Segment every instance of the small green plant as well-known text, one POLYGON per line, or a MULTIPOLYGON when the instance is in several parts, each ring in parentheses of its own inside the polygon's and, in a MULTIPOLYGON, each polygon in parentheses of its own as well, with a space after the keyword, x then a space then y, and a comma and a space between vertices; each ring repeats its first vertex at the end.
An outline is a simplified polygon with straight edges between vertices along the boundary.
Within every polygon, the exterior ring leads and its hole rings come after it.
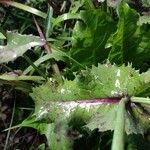
MULTIPOLYGON (((27 118, 23 118, 22 123, 14 124, 4 131, 24 127, 30 127, 35 129, 42 135, 46 136, 49 149, 54 150, 63 150, 84 149, 95 150, 108 148, 113 150, 136 149, 141 150, 141 146, 137 147, 136 137, 138 140, 140 135, 148 134, 150 127, 150 97, 150 73, 149 68, 150 50, 150 46, 149 42, 150 38, 149 17, 146 13, 143 17, 135 8, 131 8, 126 2, 122 1, 114 2, 110 1, 104 2, 93 2, 89 0, 78 0, 68 3, 66 1, 58 3, 49 1, 28 1, 29 6, 12 1, 2 0, 0 3, 15 7, 25 11, 20 15, 30 15, 28 20, 18 15, 16 16, 24 20, 23 24, 21 23, 20 33, 13 31, 6 31, 9 23, 4 20, 1 25, 0 34, 1 45, 0 48, 0 62, 9 72, 1 73, 0 78, 1 85, 9 85, 17 90, 17 92, 22 91, 34 101, 34 110, 27 118), (19 72, 12 68, 23 60, 27 62, 19 68, 19 72), (47 13, 39 10, 38 7, 42 8, 42 4, 47 5, 47 13), (22 34, 28 32, 32 33, 32 28, 40 35, 22 34), (113 133, 113 136, 109 137, 106 132, 113 133), (30 48, 33 53, 28 53, 30 48), (40 17, 37 21, 36 16, 40 17), (35 23, 34 27, 31 22, 35 23), (32 56, 36 56, 36 59, 32 56), (104 138, 107 134, 107 138, 104 138)), ((145 1, 141 7, 147 8, 149 4, 145 1)), ((150 141, 143 145, 145 150, 149 145, 150 141)), ((40 145, 38 149, 45 149, 45 145, 40 145)), ((0 10, 5 13, 4 9, 0 10)))

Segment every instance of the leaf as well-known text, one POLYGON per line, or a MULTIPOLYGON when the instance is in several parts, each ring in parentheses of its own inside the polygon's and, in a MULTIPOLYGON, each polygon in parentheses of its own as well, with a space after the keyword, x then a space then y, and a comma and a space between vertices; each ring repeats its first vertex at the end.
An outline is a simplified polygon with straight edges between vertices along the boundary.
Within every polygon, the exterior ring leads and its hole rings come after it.
POLYGON ((119 20, 117 30, 115 34, 114 33, 112 37, 110 37, 109 42, 112 41, 111 44, 112 45, 110 53, 108 58, 109 60, 118 64, 123 64, 121 63, 125 62, 126 58, 130 53, 131 56, 131 54, 136 45, 134 35, 137 29, 137 25, 136 24, 138 19, 138 15, 136 11, 130 8, 126 3, 122 2, 119 6, 118 10, 119 14, 119 20), (131 45, 132 47, 132 52, 131 50, 131 45))
POLYGON ((1 32, 0 33, 0 39, 6 39, 5 35, 1 32))
POLYGON ((148 150, 150 146, 150 142, 143 137, 145 136, 138 134, 140 135, 133 134, 127 137, 127 144, 128 142, 127 146, 127 150, 136 150, 134 149, 139 150, 148 150))
POLYGON ((39 121, 40 122, 35 122, 27 123, 30 118, 28 119, 23 121, 18 127, 24 127, 22 126, 31 127, 37 129, 40 133, 42 135, 44 134, 46 136, 48 143, 49 147, 50 145, 51 150, 55 150, 59 149, 64 150, 71 150, 72 148, 72 140, 70 139, 69 138, 67 134, 68 128, 67 129, 68 125, 64 122, 59 122, 58 124, 50 123, 46 123, 39 121))
POLYGON ((1 0, 0 3, 5 4, 6 6, 6 4, 20 9, 28 12, 43 18, 45 19, 47 15, 47 14, 39 10, 26 5, 13 1, 1 0))
POLYGON ((111 48, 108 58, 110 61, 120 65, 123 63, 128 64, 129 62, 132 63, 133 67, 140 69, 143 71, 147 70, 149 66, 150 52, 150 46, 148 42, 149 41, 149 37, 150 31, 147 25, 138 26, 139 15, 135 10, 130 8, 126 3, 122 2, 118 8, 119 16, 119 20, 116 33, 111 36, 108 40, 107 45, 106 43, 106 48, 111 48))
MULTIPOLYGON (((113 32, 115 29, 115 24, 111 17, 105 12, 101 11, 103 10, 93 9, 89 9, 91 10, 80 11, 80 18, 84 21, 78 21, 75 26, 73 30, 72 41, 72 47, 70 51, 70 56, 78 62, 84 66, 88 66, 94 64, 96 65, 97 63, 102 61, 106 59, 109 52, 108 50, 105 50, 105 45, 109 37, 113 32)), ((77 65, 73 63, 73 67, 79 67, 77 65)))
POLYGON ((148 41, 149 41, 150 30, 149 27, 147 31, 146 27, 147 29, 147 26, 145 26, 145 29, 143 29, 141 28, 140 34, 137 36, 141 36, 138 39, 138 45, 136 49, 132 49, 134 53, 128 53, 127 58, 128 56, 127 61, 129 61, 129 60, 133 62, 133 63, 136 68, 140 68, 143 72, 144 69, 144 71, 148 69, 149 65, 150 55, 150 45, 148 41))
POLYGON ((148 15, 143 15, 145 16, 140 16, 138 22, 136 23, 140 26, 144 24, 150 24, 150 16, 148 15))
POLYGON ((0 27, 0 40, 2 40, 6 39, 6 32, 2 29, 4 28, 0 27))
POLYGON ((56 81, 48 82, 46 84, 39 87, 34 88, 33 91, 34 94, 30 93, 34 100, 35 99, 41 101, 41 99, 47 100, 58 101, 66 101, 87 99, 95 99, 113 97, 117 98, 116 97, 120 98, 124 96, 143 96, 145 95, 141 95, 141 91, 148 91, 145 82, 138 72, 138 71, 133 70, 131 66, 122 66, 118 67, 110 64, 102 65, 99 64, 98 67, 93 66, 91 70, 89 69, 81 71, 81 73, 77 74, 75 79, 73 80, 75 81, 64 80, 63 84, 58 85, 56 81))
MULTIPOLYGON (((135 116, 136 120, 137 123, 143 128, 143 132, 148 131, 145 129, 149 129, 150 119, 149 120, 150 114, 150 105, 145 105, 147 104, 140 104, 142 105, 137 105, 132 109, 132 113, 134 113, 131 115, 135 116)), ((149 99, 149 104, 150 104, 150 100, 149 99)))
POLYGON ((58 85, 56 81, 53 79, 49 82, 38 87, 33 88, 33 93, 30 94, 31 96, 35 101, 37 109, 35 110, 39 110, 41 106, 45 104, 50 101, 56 102, 56 104, 54 103, 56 106, 57 102, 68 101, 89 100, 108 98, 117 98, 119 99, 125 96, 143 96, 148 96, 147 93, 149 93, 149 84, 144 80, 145 78, 142 74, 142 77, 138 72, 131 68, 131 66, 122 66, 118 67, 114 65, 107 64, 105 65, 100 65, 99 63, 98 67, 93 66, 91 70, 87 69, 88 70, 83 70, 80 74, 76 75, 76 78, 72 81, 66 80, 65 79, 63 84, 58 85))
MULTIPOLYGON (((116 118, 118 110, 120 100, 125 97, 129 98, 135 95, 143 96, 149 89, 149 85, 144 81, 143 76, 140 75, 138 71, 134 70, 131 66, 122 66, 118 67, 115 65, 108 64, 103 65, 99 64, 98 67, 93 66, 91 69, 83 70, 78 74, 74 75, 77 77, 72 81, 64 80, 64 83, 58 84, 54 79, 50 79, 47 83, 42 85, 38 87, 33 88, 33 92, 29 94, 35 102, 35 112, 25 121, 20 126, 29 126, 37 129, 41 134, 45 134, 48 139, 49 145, 52 150, 59 149, 61 147, 65 150, 71 149, 74 139, 80 138, 83 135, 79 132, 83 129, 89 129, 91 131, 97 128, 101 131, 114 130, 116 125, 116 118), (72 138, 72 133, 78 132, 76 136, 72 138), (145 90, 144 94, 140 91, 145 90)), ((147 124, 150 122, 147 118, 143 112, 142 117, 138 117, 140 108, 133 102, 129 102, 126 106, 124 112, 125 130, 127 134, 138 133, 142 134, 148 128, 147 124)))
MULTIPOLYGON (((130 8, 127 3, 121 2, 117 9, 118 13, 119 20, 117 25, 117 29, 115 33, 114 32, 116 28, 116 24, 109 15, 101 10, 95 10, 97 9, 92 10, 80 11, 80 17, 84 22, 78 21, 73 29, 72 42, 72 47, 70 51, 70 56, 85 67, 86 66, 91 66, 92 64, 97 65, 98 62, 102 62, 108 58, 110 61, 120 65, 124 63, 127 65, 129 62, 133 64, 134 67, 143 71, 147 70, 149 66, 150 54, 150 45, 148 44, 150 31, 147 25, 138 26, 139 14, 135 10, 130 8), (95 21, 91 21, 92 18, 95 21)), ((72 65, 72 69, 75 70, 80 67, 73 63, 72 65)))
POLYGON ((29 93, 32 91, 32 85, 29 83, 21 81, 13 81, 1 80, 0 78, 0 85, 8 85, 14 87, 16 88, 14 89, 21 90, 23 92, 28 94, 29 93))
MULTIPOLYGON (((60 118, 65 118, 70 115, 71 111, 78 107, 85 108, 82 110, 88 110, 88 102, 92 107, 92 101, 96 105, 102 104, 109 99, 110 103, 116 103, 120 99, 125 96, 143 96, 149 89, 149 85, 147 85, 140 74, 129 66, 125 66, 117 67, 118 66, 108 64, 104 65, 100 65, 97 67, 93 66, 91 70, 85 70, 80 73, 76 77, 73 81, 64 80, 64 83, 59 85, 57 83, 55 80, 51 79, 51 82, 47 82, 47 83, 39 87, 35 87, 30 95, 34 100, 36 105, 35 110, 37 119, 45 118, 49 118, 52 122, 60 118), (100 99, 105 99, 105 101, 100 101, 100 99)), ((114 111, 110 113, 107 113, 111 115, 112 120, 114 120, 115 115, 113 119, 112 115, 116 108, 112 109, 109 107, 110 111, 114 111)), ((114 124, 109 124, 112 126, 114 124)), ((101 111, 104 112, 106 111, 101 111)), ((108 118, 110 117, 105 117, 108 118)))
POLYGON ((45 44, 45 41, 44 40, 39 38, 39 37, 31 35, 23 35, 16 33, 15 33, 8 31, 7 34, 7 45, 5 46, 0 46, 0 63, 3 63, 15 60, 18 57, 23 55, 26 51, 32 47, 39 46, 41 46, 45 44))
POLYGON ((63 21, 71 19, 80 19, 80 15, 79 15, 75 13, 66 13, 62 15, 57 17, 58 18, 53 19, 53 29, 56 25, 57 26, 63 21))
POLYGON ((40 144, 42 145, 39 145, 37 150, 45 150, 45 144, 40 144))
MULTIPOLYGON (((96 128, 100 129, 98 130, 102 132, 109 130, 113 130, 115 129, 117 113, 118 109, 118 105, 114 104, 113 105, 107 104, 109 105, 104 105, 99 107, 100 112, 95 115, 95 117, 91 118, 87 124, 86 127, 87 127, 92 130, 96 128)), ((143 129, 135 117, 134 119, 131 113, 125 112, 125 119, 124 117, 125 123, 125 130, 127 134, 131 134, 136 133, 134 134, 139 134, 143 133, 143 129)))

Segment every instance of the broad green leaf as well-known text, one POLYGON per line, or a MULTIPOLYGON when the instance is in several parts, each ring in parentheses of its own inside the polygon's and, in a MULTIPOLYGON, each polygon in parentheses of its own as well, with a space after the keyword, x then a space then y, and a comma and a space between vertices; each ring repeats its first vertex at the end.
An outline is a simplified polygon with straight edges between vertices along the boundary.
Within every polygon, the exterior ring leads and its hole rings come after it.
POLYGON ((59 149, 64 150, 72 150, 72 141, 67 134, 68 134, 67 132, 69 129, 67 124, 62 122, 58 123, 57 125, 53 124, 49 125, 49 130, 48 130, 44 133, 48 139, 51 150, 55 150, 59 149))
MULTIPOLYGON (((78 107, 84 108, 83 111, 88 111, 85 109, 89 109, 92 104, 93 101, 91 101, 91 105, 90 104, 90 100, 94 100, 105 98, 106 99, 110 98, 113 103, 115 103, 114 99, 118 101, 121 97, 128 96, 143 96, 148 90, 149 86, 145 82, 141 75, 136 71, 129 66, 125 67, 125 66, 118 67, 114 65, 106 64, 108 65, 100 65, 97 67, 93 66, 91 70, 86 70, 77 75, 74 81, 65 80, 63 84, 57 85, 57 82, 52 79, 51 78, 51 82, 47 82, 47 83, 39 87, 34 88, 32 93, 30 95, 34 100, 36 105, 35 110, 37 119, 45 118, 49 117, 52 122, 60 118, 64 118, 64 119, 70 115, 71 111, 78 107), (88 107, 88 101, 90 106, 88 107), (141 94, 141 91, 145 91, 143 92, 141 94), (83 99, 83 104, 82 102, 83 99)), ((107 105, 102 108, 104 109, 100 114, 104 113, 104 119, 101 118, 101 121, 107 122, 105 119, 112 118, 108 121, 113 122, 111 121, 115 120, 116 107, 113 108, 114 105, 108 106, 107 105), (105 107, 109 107, 106 110, 105 107), (114 119, 113 115, 114 113, 114 119), (106 115, 111 115, 109 116, 106 115)), ((108 123, 111 127, 105 126, 105 130, 109 129, 113 129, 113 123, 108 123)), ((104 102, 95 101, 95 107, 104 102)), ((91 115, 88 115, 88 112, 83 114, 87 114, 87 118, 90 118, 91 115)), ((101 125, 101 130, 104 130, 102 126, 101 125)), ((94 112, 98 109, 94 108, 94 112)), ((128 122, 130 123, 131 118, 128 122)), ((98 120, 99 117, 95 119, 98 120)))
POLYGON ((145 71, 148 67, 149 66, 148 62, 150 58, 150 45, 148 42, 150 38, 149 39, 150 31, 147 25, 138 26, 139 15, 135 10, 130 8, 126 3, 122 2, 118 8, 119 16, 119 20, 116 33, 113 34, 109 39, 107 43, 106 48, 108 47, 111 48, 108 58, 111 62, 114 62, 120 65, 123 63, 124 63, 128 64, 129 62, 133 64, 133 66, 137 68, 145 71))
POLYGON ((133 69, 132 68, 131 66, 124 66, 118 67, 114 65, 109 64, 101 65, 99 63, 98 67, 93 66, 92 69, 82 70, 81 73, 77 74, 75 79, 73 80, 75 81, 64 80, 64 84, 56 85, 58 84, 54 82, 56 81, 46 83, 46 84, 39 87, 34 88, 33 91, 34 92, 38 94, 31 94, 34 99, 41 101, 41 99, 47 100, 58 101, 69 101, 73 100, 92 99, 114 97, 133 96, 145 96, 140 94, 143 90, 147 91, 147 85, 145 85, 145 82, 139 73, 133 69))
MULTIPOLYGON (((53 150, 63 147, 64 150, 71 149, 73 140, 71 137, 67 137, 76 129, 81 129, 86 128, 91 130, 91 131, 97 128, 101 131, 114 130, 116 125, 116 121, 118 110, 120 100, 124 97, 129 97, 129 101, 131 96, 145 96, 144 94, 149 90, 149 86, 141 74, 130 66, 123 66, 117 67, 116 65, 112 65, 108 63, 109 64, 101 65, 99 63, 98 67, 93 66, 91 69, 83 70, 78 74, 74 75, 76 76, 73 81, 69 80, 64 80, 64 83, 58 84, 54 79, 50 79, 47 83, 42 85, 38 87, 33 88, 33 91, 30 95, 33 99, 35 103, 35 111, 33 115, 22 123, 21 126, 28 126, 33 127, 40 131, 41 134, 45 134, 48 139, 50 148, 53 150)), ((127 134, 138 133, 142 134, 148 127, 147 124, 149 124, 150 120, 148 119, 149 115, 141 114, 144 117, 139 117, 142 109, 137 106, 135 102, 129 102, 125 108, 124 113, 125 130, 127 134)), ((80 136, 75 137, 79 138, 80 136)))
POLYGON ((49 147, 50 145, 51 150, 55 150, 59 149, 64 150, 72 150, 72 141, 69 137, 67 132, 68 132, 69 129, 68 126, 67 122, 63 121, 58 123, 58 124, 42 122, 42 121, 31 122, 27 121, 30 119, 33 120, 30 118, 28 119, 23 121, 22 124, 18 125, 18 127, 22 127, 26 126, 27 127, 31 127, 37 129, 40 133, 42 135, 44 134, 46 136, 49 147))
POLYGON ((54 105, 59 104, 59 102, 85 100, 105 98, 119 98, 119 99, 125 96, 149 96, 149 86, 143 77, 143 75, 141 76, 138 72, 131 68, 131 66, 122 66, 118 67, 114 65, 107 64, 105 65, 100 65, 100 63, 98 67, 93 66, 91 70, 87 69, 88 70, 83 70, 80 74, 76 75, 76 78, 72 81, 68 80, 64 80, 64 83, 58 85, 56 81, 54 79, 50 79, 51 82, 48 82, 38 87, 33 88, 33 93, 30 94, 35 101, 36 105, 36 110, 38 111, 43 104, 45 104, 50 101, 54 102, 54 105))
POLYGON ((146 70, 148 69, 149 65, 149 63, 148 63, 150 59, 150 43, 149 45, 150 35, 149 37, 150 33, 150 29, 146 27, 148 27, 149 26, 144 26, 144 25, 141 27, 140 34, 136 36, 140 37, 137 39, 138 43, 138 45, 136 49, 131 49, 133 50, 130 54, 130 51, 127 56, 127 59, 126 60, 131 62, 132 61, 134 66, 137 68, 141 68, 140 69, 145 71, 146 70), (145 29, 142 29, 143 28, 145 29))
POLYGON ((131 55, 135 49, 136 43, 134 36, 134 35, 136 31, 138 26, 136 24, 138 19, 138 15, 136 11, 130 8, 126 3, 122 2, 119 6, 118 10, 119 14, 119 20, 117 30, 109 40, 109 41, 113 41, 111 43, 112 47, 110 52, 109 55, 109 60, 118 64, 122 64, 127 59, 128 55, 131 55), (132 52, 131 50, 132 47, 132 52))
MULTIPOLYGON (((116 125, 116 120, 118 108, 119 106, 115 104, 106 104, 108 105, 99 106, 99 113, 96 114, 95 117, 91 118, 87 124, 86 127, 87 127, 92 130, 96 128, 98 128, 100 132, 101 131, 114 130, 116 125)), ((130 113, 125 111, 125 118, 124 116, 125 124, 125 130, 127 134, 134 134, 132 133, 138 134, 136 133, 141 134, 143 133, 143 129, 141 125, 139 123, 137 119, 132 116, 132 112, 130 115, 130 113)), ((130 109, 134 109, 134 107, 133 107, 130 109)), ((148 119, 147 122, 149 122, 148 119)))
POLYGON ((29 49, 31 49, 31 47, 40 46, 44 45, 45 43, 45 41, 44 40, 39 38, 39 37, 31 35, 22 35, 17 33, 9 32, 8 30, 7 35, 7 45, 5 46, 0 46, 0 63, 3 63, 15 60, 17 57, 21 56, 29 49))
MULTIPOLYGON (((144 71, 148 68, 149 65, 148 62, 150 58, 150 50, 149 39, 150 31, 148 27, 143 25, 138 26, 139 18, 139 14, 135 10, 130 8, 127 3, 121 2, 117 9, 118 13, 119 20, 117 26, 116 25, 112 19, 107 13, 100 10, 88 10, 80 12, 80 18, 84 21, 78 21, 75 26, 73 30, 72 41, 72 47, 70 51, 70 56, 81 64, 85 66, 89 66, 93 64, 95 65, 99 62, 106 60, 108 58, 110 61, 120 65, 123 63, 128 64, 128 62, 132 63, 134 67, 135 67, 144 71), (114 32, 117 27, 115 34, 114 32)), ((77 66, 73 63, 71 68, 76 69, 77 66)))
MULTIPOLYGON (((72 41, 72 47, 70 51, 70 56, 80 63, 85 66, 88 65, 96 64, 106 59, 109 52, 110 51, 105 49, 105 45, 109 37, 113 32, 115 29, 115 24, 111 17, 107 13, 97 9, 92 9, 90 10, 86 10, 80 11, 80 18, 84 21, 78 21, 75 26, 73 30, 72 41)), ((76 67, 76 64, 73 64, 73 67, 76 67)))

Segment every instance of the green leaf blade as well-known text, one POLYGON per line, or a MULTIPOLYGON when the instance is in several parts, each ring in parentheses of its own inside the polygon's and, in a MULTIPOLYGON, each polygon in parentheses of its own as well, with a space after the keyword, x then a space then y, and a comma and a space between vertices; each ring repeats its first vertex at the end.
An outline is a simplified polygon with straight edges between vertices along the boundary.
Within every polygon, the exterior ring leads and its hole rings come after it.
POLYGON ((40 46, 44 45, 45 43, 46 42, 38 37, 31 35, 23 35, 16 33, 15 33, 8 31, 7 34, 7 45, 5 46, 0 46, 0 63, 7 63, 7 62, 15 60, 17 57, 21 56, 29 49, 31 49, 31 47, 40 46))

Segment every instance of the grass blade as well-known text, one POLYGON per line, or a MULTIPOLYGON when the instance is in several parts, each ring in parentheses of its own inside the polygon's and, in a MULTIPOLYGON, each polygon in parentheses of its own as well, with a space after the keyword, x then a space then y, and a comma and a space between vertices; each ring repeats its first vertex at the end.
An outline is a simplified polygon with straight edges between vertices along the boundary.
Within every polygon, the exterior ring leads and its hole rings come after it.
POLYGON ((45 32, 46 39, 49 38, 52 32, 52 26, 53 12, 53 8, 50 6, 48 6, 48 9, 46 21, 46 34, 45 32))
POLYGON ((26 80, 26 81, 28 80, 35 81, 39 81, 44 80, 46 79, 40 76, 27 76, 23 75, 19 76, 7 75, 2 75, 1 74, 0 79, 9 81, 13 81, 26 80))
POLYGON ((54 19, 53 20, 53 29, 56 25, 57 26, 62 22, 66 20, 73 19, 81 19, 80 15, 75 13, 76 14, 70 13, 66 13, 64 14, 63 14, 54 19))
POLYGON ((16 2, 13 1, 1 0, 0 3, 6 4, 20 9, 28 12, 43 18, 45 19, 47 15, 47 14, 41 11, 26 5, 16 2))

